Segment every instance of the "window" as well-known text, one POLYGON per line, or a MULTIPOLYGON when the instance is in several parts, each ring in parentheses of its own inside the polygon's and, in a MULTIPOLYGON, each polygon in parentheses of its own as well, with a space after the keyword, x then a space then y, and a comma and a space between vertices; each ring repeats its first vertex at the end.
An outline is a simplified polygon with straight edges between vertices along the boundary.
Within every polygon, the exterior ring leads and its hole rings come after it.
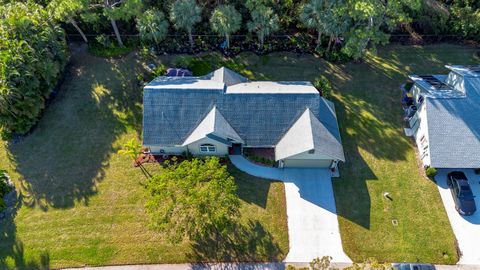
POLYGON ((215 145, 209 144, 203 144, 201 145, 200 146, 200 152, 205 153, 212 153, 216 152, 216 148, 215 145))

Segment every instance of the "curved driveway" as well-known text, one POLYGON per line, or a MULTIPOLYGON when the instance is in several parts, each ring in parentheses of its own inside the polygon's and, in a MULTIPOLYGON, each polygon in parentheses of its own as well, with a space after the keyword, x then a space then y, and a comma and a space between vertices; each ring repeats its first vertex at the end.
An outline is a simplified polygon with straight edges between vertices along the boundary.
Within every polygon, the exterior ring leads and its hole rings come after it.
POLYGON ((329 169, 300 169, 288 168, 282 169, 265 167, 254 164, 245 159, 242 155, 230 156, 231 161, 239 169, 251 175, 264 178, 283 181, 285 185, 285 189, 287 209, 289 241, 289 252, 285 260, 287 262, 309 262, 316 257, 331 256, 333 262, 342 262, 347 263, 351 262, 350 258, 345 254, 342 247, 330 173, 329 169))

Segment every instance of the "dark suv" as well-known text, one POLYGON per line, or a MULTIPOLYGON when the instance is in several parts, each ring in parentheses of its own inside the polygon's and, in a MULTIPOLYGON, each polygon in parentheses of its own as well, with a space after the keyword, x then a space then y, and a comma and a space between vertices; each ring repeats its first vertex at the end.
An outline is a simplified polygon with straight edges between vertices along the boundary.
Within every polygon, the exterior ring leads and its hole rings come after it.
POLYGON ((466 216, 472 215, 476 210, 476 206, 473 194, 467 178, 463 172, 457 171, 452 171, 447 176, 447 183, 449 188, 451 192, 455 203, 455 207, 459 214, 466 216))

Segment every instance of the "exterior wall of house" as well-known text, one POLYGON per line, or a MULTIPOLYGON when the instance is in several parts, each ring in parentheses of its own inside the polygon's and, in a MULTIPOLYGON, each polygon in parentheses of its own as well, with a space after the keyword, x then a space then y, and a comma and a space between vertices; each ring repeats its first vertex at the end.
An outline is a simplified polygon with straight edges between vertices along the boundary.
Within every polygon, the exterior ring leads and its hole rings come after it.
POLYGON ((228 146, 208 138, 204 138, 200 140, 192 143, 187 146, 189 152, 196 156, 208 156, 206 155, 213 156, 211 155, 220 156, 224 156, 228 155, 228 146), (204 153, 200 151, 200 146, 203 144, 211 144, 215 146, 216 150, 214 153, 204 153))
POLYGON ((414 137, 419 153, 419 154, 424 166, 428 166, 431 164, 430 159, 430 155, 429 142, 427 118, 426 104, 425 103, 420 106, 419 111, 417 111, 419 124, 418 123, 418 128, 414 133, 414 137))
POLYGON ((148 147, 153 154, 171 154, 176 155, 181 154, 186 151, 186 147, 178 146, 179 147, 174 147, 156 146, 145 146, 148 147), (161 151, 162 149, 163 151, 163 152, 161 151))
POLYGON ((283 159, 283 167, 294 167, 317 168, 329 168, 333 162, 332 158, 331 158, 320 153, 316 153, 310 154, 307 152, 296 155, 283 159))

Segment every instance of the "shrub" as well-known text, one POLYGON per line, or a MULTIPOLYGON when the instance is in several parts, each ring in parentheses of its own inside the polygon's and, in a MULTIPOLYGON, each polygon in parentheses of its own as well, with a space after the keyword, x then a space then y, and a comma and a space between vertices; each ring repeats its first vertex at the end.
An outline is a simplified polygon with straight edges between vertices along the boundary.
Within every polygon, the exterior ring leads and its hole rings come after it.
POLYGON ((315 79, 313 84, 320 92, 323 97, 328 99, 329 98, 331 97, 332 88, 331 85, 329 81, 324 75, 321 75, 315 79))
POLYGON ((190 161, 185 161, 168 165, 162 173, 154 176, 148 180, 145 186, 148 191, 146 209, 150 219, 150 226, 161 231, 174 243, 186 239, 194 240, 213 232, 220 237, 225 237, 236 222, 239 215, 240 200, 237 194, 237 189, 234 179, 227 170, 226 166, 220 164, 220 160, 216 157, 208 157, 204 159, 195 158, 190 161))
POLYGON ((8 183, 8 177, 5 170, 0 170, 0 211, 4 209, 6 207, 5 203, 3 199, 5 195, 9 193, 11 190, 12 189, 8 183))
POLYGON ((15 1, 0 6, 0 45, 0 130, 2 130, 2 137, 7 137, 14 133, 25 134, 37 123, 45 106, 45 101, 53 91, 61 75, 68 60, 67 46, 64 31, 57 25, 53 23, 45 9, 33 2, 23 3, 19 1, 15 1))
POLYGON ((426 170, 426 173, 427 177, 431 178, 432 180, 437 174, 437 169, 436 169, 432 167, 428 167, 426 170))
POLYGON ((100 43, 93 42, 88 46, 88 51, 93 55, 106 58, 115 57, 121 56, 127 54, 132 51, 134 47, 130 45, 126 45, 125 47, 120 47, 114 43, 110 43, 110 45, 106 46, 100 43))

